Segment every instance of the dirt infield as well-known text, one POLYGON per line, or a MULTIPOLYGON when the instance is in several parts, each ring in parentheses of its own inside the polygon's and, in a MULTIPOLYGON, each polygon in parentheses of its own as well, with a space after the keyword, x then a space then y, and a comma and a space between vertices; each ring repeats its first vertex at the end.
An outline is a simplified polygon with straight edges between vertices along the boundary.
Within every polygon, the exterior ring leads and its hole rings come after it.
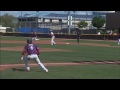
MULTIPOLYGON (((58 63, 44 63, 45 66, 57 66, 72 65, 84 65, 93 64, 91 65, 98 64, 120 64, 120 61, 113 61, 109 62, 111 61, 107 62, 109 61, 99 62, 95 61, 97 62, 72 62, 58 63)), ((24 64, 3 64, 5 65, 0 65, 0 70, 4 70, 15 67, 24 67, 24 64)), ((3 47, 1 48, 0 46, 0 50, 13 51, 22 51, 23 49, 23 47, 22 46, 19 46, 15 47, 3 47)), ((54 49, 56 48, 52 49, 54 48, 41 48, 40 52, 41 51, 42 52, 46 52, 61 51, 68 51, 68 52, 71 50, 54 49)), ((14 41, 5 40, 1 40, 1 43, 5 43, 16 44, 20 44, 18 43, 22 44, 20 43, 26 44, 26 41, 20 41, 12 40, 14 41)), ((115 46, 110 46, 106 44, 100 44, 86 43, 80 43, 80 45, 85 45, 94 46, 98 46, 111 47, 115 47, 115 46)), ((50 41, 48 40, 43 40, 45 41, 40 40, 39 41, 35 41, 32 43, 41 44, 49 44, 50 46, 50 41)), ((62 44, 69 45, 65 42, 63 42, 59 40, 60 41, 56 40, 56 43, 58 44, 62 44)), ((35 67, 33 66, 37 66, 37 64, 30 64, 30 66, 35 67)), ((67 42, 70 44, 76 44, 78 43, 74 43, 73 41, 73 43, 69 42, 71 43, 67 42)), ((119 46, 116 46, 116 48, 117 47, 119 46)))

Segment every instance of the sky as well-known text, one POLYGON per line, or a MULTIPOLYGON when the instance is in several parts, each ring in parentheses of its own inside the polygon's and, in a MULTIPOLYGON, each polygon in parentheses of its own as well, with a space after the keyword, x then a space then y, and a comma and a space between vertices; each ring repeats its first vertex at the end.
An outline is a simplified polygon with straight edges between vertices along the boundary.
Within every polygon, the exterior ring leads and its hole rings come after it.
MULTIPOLYGON (((42 16, 52 13, 63 14, 67 13, 67 11, 39 11, 39 15, 42 16)), ((21 16, 21 11, 1 11, 1 15, 3 15, 7 13, 14 16, 18 17, 21 16)), ((36 11, 22 11, 22 15, 29 14, 36 14, 36 11)), ((74 12, 77 14, 86 14, 86 11, 76 11, 78 12, 74 12)), ((88 14, 91 14, 91 11, 87 11, 88 14)), ((71 15, 73 12, 74 11, 71 11, 71 15)))
MULTIPOLYGON (((68 12, 66 11, 39 11, 39 16, 42 16, 47 15, 51 13, 64 14, 68 12)), ((0 11, 0 15, 3 15, 7 13, 16 17, 17 17, 21 16, 21 11, 0 11)), ((92 11, 76 11, 75 14, 76 14, 87 15, 85 14, 91 15, 92 13, 92 11)), ((23 15, 28 14, 35 14, 36 16, 36 11, 22 11, 22 17, 23 15)), ((94 11, 97 12, 111 12, 111 11, 94 11)), ((71 14, 74 14, 73 10, 72 12, 71 10, 71 14)), ((112 13, 113 12, 115 11, 112 11, 112 13)))

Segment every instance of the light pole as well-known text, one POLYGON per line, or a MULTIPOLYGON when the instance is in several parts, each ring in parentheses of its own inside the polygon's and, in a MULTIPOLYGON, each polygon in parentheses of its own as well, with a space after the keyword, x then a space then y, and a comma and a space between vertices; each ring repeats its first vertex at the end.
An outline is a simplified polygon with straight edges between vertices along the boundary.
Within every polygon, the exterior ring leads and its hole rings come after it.
POLYGON ((2 11, 0 11, 0 24, 2 27, 2 11))
POLYGON ((38 20, 39 11, 36 11, 36 19, 37 17, 36 22, 36 28, 38 32, 38 25, 39 27, 38 20))
MULTIPOLYGON (((87 22, 87 10, 86 12, 86 24, 87 22)), ((87 26, 86 29, 87 31, 87 26)))
POLYGON ((69 10, 68 12, 68 34, 70 34, 71 24, 71 14, 69 10))
POLYGON ((21 15, 20 26, 22 32, 22 10, 21 12, 21 15))
POLYGON ((25 29, 26 27, 26 23, 27 19, 26 15, 28 14, 24 14, 25 24, 25 29))
POLYGON ((75 11, 73 11, 74 13, 74 30, 75 28, 75 11))
POLYGON ((25 22, 25 28, 26 30, 28 26, 27 23, 28 23, 27 20, 28 20, 27 16, 31 14, 24 14, 25 22))

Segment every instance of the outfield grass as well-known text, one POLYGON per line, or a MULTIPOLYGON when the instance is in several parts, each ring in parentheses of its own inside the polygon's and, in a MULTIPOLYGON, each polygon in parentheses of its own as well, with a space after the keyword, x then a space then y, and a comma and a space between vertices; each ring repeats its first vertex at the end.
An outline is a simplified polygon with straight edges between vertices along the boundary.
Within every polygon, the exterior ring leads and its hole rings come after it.
POLYGON ((0 47, 13 47, 20 46, 24 46, 26 44, 11 44, 1 43, 0 47))
MULTIPOLYGON (((120 54, 118 48, 105 47, 101 47, 93 46, 95 47, 90 46, 86 46, 70 45, 57 45, 53 47, 49 46, 51 45, 45 45, 47 46, 40 45, 40 48, 53 48, 67 50, 71 50, 69 51, 61 51, 51 52, 53 53, 49 52, 42 52, 40 53, 40 57, 41 61, 46 62, 67 62, 82 61, 94 61, 101 60, 99 61, 112 60, 120 60, 120 54)), ((18 63, 19 58, 20 60, 21 55, 21 51, 1 51, 1 62, 4 63, 18 63)))
MULTIPOLYGON (((84 39, 80 39, 80 43, 87 43, 100 44, 105 44, 113 46, 118 46, 117 40, 111 41, 113 40, 89 40, 85 39, 84 41, 84 39)), ((66 43, 66 41, 69 42, 69 41, 72 42, 76 42, 78 40, 65 40, 66 43)), ((63 41, 64 41, 64 40, 63 39, 63 41)))
MULTIPOLYGON (((43 71, 37 67, 31 69, 31 72, 24 72, 23 69, 25 67, 16 68, 19 70, 13 71, 11 67, 10 69, 3 71, 1 71, 1 77, 0 78, 7 78, 11 79, 18 78, 23 78, 27 79, 31 78, 36 79, 57 79, 55 78, 62 79, 60 78, 71 79, 92 78, 103 78, 107 79, 112 78, 119 78, 120 80, 120 65, 87 65, 83 66, 62 66, 48 67, 49 71, 47 74, 43 71)), ((68 51, 45 52, 41 52, 40 55, 41 62, 70 62, 89 61, 99 61, 112 60, 117 61, 115 60, 120 60, 120 47, 117 47, 117 42, 103 41, 96 41, 84 40, 79 41, 82 43, 105 44, 107 44, 111 46, 116 46, 116 47, 109 47, 97 46, 79 45, 75 44, 75 45, 70 44, 66 45, 59 44, 52 46, 48 44, 45 44, 37 45, 41 48, 51 48, 55 49, 70 50, 68 51)), ((18 64, 21 57, 21 51, 7 51, 1 50, 0 53, 0 64, 18 64)), ((1 40, 16 40, 20 41, 22 40, 26 40, 27 37, 6 37, 0 36, 1 40)), ((10 44, 0 43, 1 44, 0 47, 11 47, 20 46, 24 46, 24 44, 10 44)), ((62 41, 67 42, 76 42, 76 38, 75 40, 63 40, 59 39, 62 41)), ((49 39, 43 38, 40 39, 43 40, 47 40, 49 39)), ((56 38, 56 40, 60 40, 58 39, 56 38)))

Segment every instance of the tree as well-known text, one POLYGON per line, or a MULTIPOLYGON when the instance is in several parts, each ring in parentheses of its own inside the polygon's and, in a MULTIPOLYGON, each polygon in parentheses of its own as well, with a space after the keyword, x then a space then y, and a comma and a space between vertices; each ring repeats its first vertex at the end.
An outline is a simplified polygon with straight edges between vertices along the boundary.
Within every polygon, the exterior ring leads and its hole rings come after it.
POLYGON ((5 15, 1 16, 1 23, 3 27, 7 27, 16 28, 17 20, 17 18, 12 15, 9 15, 7 12, 5 15))
MULTIPOLYGON (((92 21, 92 24, 95 28, 96 26, 98 30, 99 29, 103 27, 105 23, 105 19, 103 18, 101 17, 103 16, 95 16, 92 21)), ((105 35, 106 31, 104 30, 99 30, 103 35, 104 40, 105 39, 105 35)))
POLYGON ((99 29, 103 27, 105 23, 105 19, 103 18, 101 17, 103 16, 95 16, 92 21, 92 24, 95 28, 96 26, 98 30, 99 29))
POLYGON ((82 21, 77 24, 79 28, 87 27, 88 23, 86 21, 82 21))

